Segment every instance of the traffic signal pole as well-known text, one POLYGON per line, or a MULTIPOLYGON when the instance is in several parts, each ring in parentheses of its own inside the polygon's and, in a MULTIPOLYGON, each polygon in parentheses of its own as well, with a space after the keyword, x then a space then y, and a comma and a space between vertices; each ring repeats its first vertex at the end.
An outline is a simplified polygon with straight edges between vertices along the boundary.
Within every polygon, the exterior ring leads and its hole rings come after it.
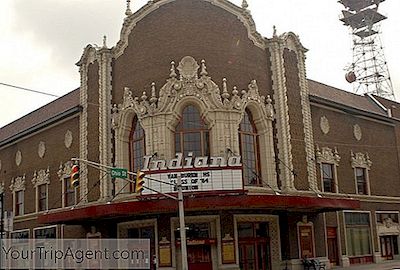
MULTIPOLYGON (((186 228, 184 214, 184 199, 182 185, 181 175, 179 173, 177 176, 177 185, 176 185, 178 193, 178 197, 175 197, 169 194, 166 194, 150 188, 143 186, 145 188, 157 193, 178 201, 178 208, 180 232, 181 245, 182 265, 182 270, 188 270, 187 252, 186 233, 186 228)), ((114 167, 109 166, 105 165, 95 162, 78 158, 73 158, 70 160, 84 162, 100 170, 104 168, 107 169, 114 169, 114 167)), ((129 175, 137 176, 139 174, 132 172, 128 171, 129 175)), ((135 182, 130 179, 122 178, 123 179, 130 182, 135 182)), ((145 179, 153 180, 159 182, 159 180, 148 178, 145 179)), ((166 183, 162 182, 165 184, 169 184, 171 183, 166 183)))

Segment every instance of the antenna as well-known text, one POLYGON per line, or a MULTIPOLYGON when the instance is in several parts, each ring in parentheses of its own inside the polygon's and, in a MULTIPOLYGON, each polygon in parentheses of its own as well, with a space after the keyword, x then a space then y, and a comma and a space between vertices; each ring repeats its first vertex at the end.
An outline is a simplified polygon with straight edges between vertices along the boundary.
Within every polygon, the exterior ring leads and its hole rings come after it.
POLYGON ((350 28, 352 36, 353 42, 352 50, 353 54, 353 60, 347 69, 345 78, 348 82, 353 84, 353 90, 355 93, 368 94, 373 94, 382 97, 394 100, 395 99, 391 80, 380 37, 380 28, 381 22, 388 18, 378 12, 379 4, 386 0, 341 0, 337 2, 342 4, 345 8, 342 13, 341 21, 350 28))

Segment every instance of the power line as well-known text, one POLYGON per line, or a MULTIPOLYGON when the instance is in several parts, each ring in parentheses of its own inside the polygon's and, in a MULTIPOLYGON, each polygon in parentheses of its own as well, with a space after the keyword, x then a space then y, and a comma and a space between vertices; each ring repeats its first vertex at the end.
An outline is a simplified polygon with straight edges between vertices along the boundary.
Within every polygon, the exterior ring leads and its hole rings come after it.
POLYGON ((60 96, 49 93, 41 91, 31 89, 23 87, 18 86, 5 83, 0 82, 0 85, 3 85, 4 86, 18 89, 31 92, 40 94, 50 96, 59 98, 58 97, 60 96))

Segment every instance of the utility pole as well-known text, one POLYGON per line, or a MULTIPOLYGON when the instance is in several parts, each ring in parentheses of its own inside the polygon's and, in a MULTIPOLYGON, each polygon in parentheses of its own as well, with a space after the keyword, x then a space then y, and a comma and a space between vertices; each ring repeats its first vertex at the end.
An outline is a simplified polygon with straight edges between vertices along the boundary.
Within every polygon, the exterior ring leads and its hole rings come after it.
POLYGON ((188 270, 187 252, 186 237, 186 230, 184 214, 184 204, 183 197, 182 184, 181 175, 179 172, 177 175, 177 180, 178 200, 179 213, 180 231, 181 245, 182 265, 182 270, 188 270))
MULTIPOLYGON (((182 185, 181 175, 179 172, 177 175, 177 182, 176 186, 178 193, 178 197, 175 197, 168 194, 163 193, 148 187, 142 186, 147 189, 172 199, 178 201, 178 207, 180 230, 181 247, 182 263, 182 270, 188 270, 187 252, 186 233, 186 228, 184 214, 184 199, 182 185)), ((73 158, 70 160, 84 162, 93 167, 99 169, 107 169, 111 170, 116 168, 105 165, 95 162, 78 158, 73 158)), ((153 179, 147 177, 146 179, 155 181, 166 184, 172 184, 153 179)), ((127 171, 127 174, 137 176, 137 173, 127 171)), ((120 178, 127 181, 132 182, 132 180, 125 178, 120 178)))

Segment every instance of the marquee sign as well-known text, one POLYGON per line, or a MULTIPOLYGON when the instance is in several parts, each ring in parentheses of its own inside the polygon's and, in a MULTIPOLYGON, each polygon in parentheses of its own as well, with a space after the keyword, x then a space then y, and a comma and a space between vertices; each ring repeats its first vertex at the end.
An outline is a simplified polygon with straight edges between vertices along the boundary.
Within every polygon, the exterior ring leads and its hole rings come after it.
MULTIPOLYGON (((193 157, 193 153, 190 151, 184 159, 182 153, 176 153, 175 158, 168 160, 161 160, 151 161, 151 156, 144 156, 144 165, 142 171, 146 173, 150 179, 146 181, 145 186, 163 193, 169 193, 177 191, 176 185, 178 176, 181 176, 183 192, 223 190, 232 190, 243 189, 241 156, 232 156, 226 159, 225 157, 204 157, 206 156, 193 157), (160 181, 160 182, 150 180, 153 179, 160 181)), ((145 189, 141 194, 155 194, 155 192, 145 189)))

